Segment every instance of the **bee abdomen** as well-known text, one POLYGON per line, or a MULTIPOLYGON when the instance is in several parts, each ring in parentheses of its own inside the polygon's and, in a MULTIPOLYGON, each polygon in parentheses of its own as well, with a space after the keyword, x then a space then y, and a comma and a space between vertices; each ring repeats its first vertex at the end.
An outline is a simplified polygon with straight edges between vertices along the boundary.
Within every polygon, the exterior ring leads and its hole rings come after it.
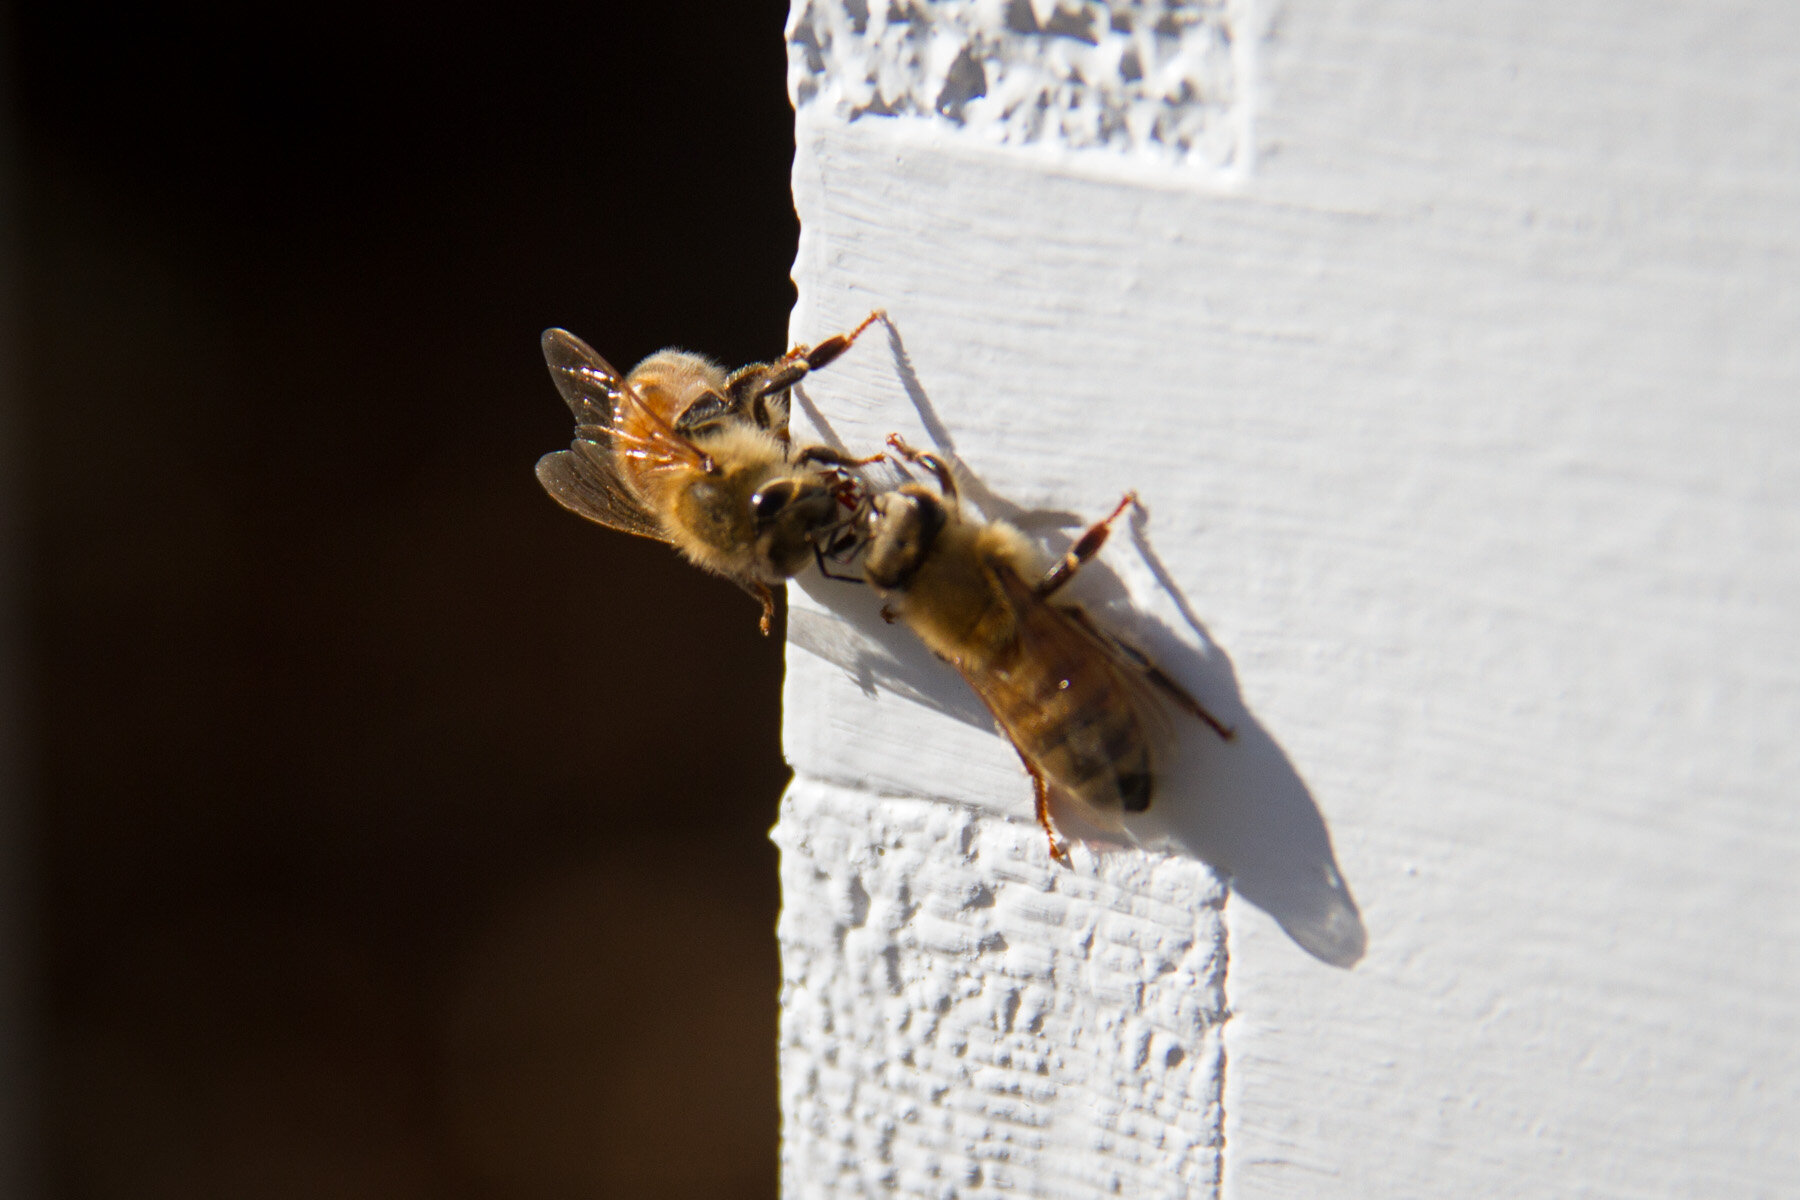
POLYGON ((1103 811, 1143 812, 1150 803, 1152 786, 1148 745, 1134 706, 1108 673, 1046 680, 1034 724, 1037 744, 1035 757, 1048 777, 1094 808, 1103 811))

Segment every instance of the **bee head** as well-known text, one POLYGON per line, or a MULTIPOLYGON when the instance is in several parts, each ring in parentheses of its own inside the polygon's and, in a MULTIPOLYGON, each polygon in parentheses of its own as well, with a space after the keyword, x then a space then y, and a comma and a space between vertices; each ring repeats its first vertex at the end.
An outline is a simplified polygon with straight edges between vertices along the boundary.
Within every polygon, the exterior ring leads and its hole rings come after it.
POLYGON ((866 577, 873 586, 885 592, 904 588, 930 552, 948 517, 942 501, 923 488, 909 486, 874 497, 860 516, 860 534, 866 548, 864 567, 866 577))
POLYGON ((764 484, 750 497, 750 511, 758 560, 785 578, 802 570, 815 554, 815 538, 817 531, 837 521, 838 500, 821 480, 800 476, 774 479, 764 484))

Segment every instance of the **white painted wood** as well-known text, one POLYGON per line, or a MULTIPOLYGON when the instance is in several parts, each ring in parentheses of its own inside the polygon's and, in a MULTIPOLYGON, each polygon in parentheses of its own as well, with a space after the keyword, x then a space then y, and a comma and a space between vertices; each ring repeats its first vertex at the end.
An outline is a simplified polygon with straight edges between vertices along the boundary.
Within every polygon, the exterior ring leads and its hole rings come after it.
POLYGON ((1151 6, 1083 4, 1093 44, 1042 32, 1069 4, 911 4, 914 19, 803 0, 790 23, 802 227, 794 337, 810 342, 884 306, 894 323, 807 384, 805 404, 837 439, 860 451, 894 430, 955 452, 993 509, 1067 514, 1031 526, 1052 549, 1134 487, 1149 510, 1136 536, 1117 536, 1075 592, 1244 730, 1230 749, 1189 730, 1140 849, 1084 849, 1066 871, 1044 857, 1023 772, 954 676, 876 620, 866 594, 813 577, 793 588, 786 747, 797 778, 782 811, 784 1192, 790 1196, 1800 1196, 1800 804, 1800 9, 1777 0, 1671 8, 1615 0, 1194 5, 1183 37, 1205 28, 1226 54, 1170 53, 1151 90, 1095 83, 1123 55, 1114 22, 1151 6), (933 113, 963 47, 994 87, 933 113), (1171 98, 1199 108, 1164 126, 1211 131, 1176 149, 1146 134, 1171 98), (1057 118, 1021 123, 1005 104, 1040 86, 1057 118))

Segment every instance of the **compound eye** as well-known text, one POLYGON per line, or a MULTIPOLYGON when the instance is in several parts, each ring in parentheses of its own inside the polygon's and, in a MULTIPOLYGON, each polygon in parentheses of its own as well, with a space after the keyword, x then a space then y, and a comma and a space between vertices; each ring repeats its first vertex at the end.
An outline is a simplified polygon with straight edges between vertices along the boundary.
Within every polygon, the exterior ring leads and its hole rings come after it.
POLYGON ((760 522, 772 522, 792 502, 794 494, 794 486, 788 482, 780 482, 772 485, 754 495, 751 502, 755 519, 760 522))

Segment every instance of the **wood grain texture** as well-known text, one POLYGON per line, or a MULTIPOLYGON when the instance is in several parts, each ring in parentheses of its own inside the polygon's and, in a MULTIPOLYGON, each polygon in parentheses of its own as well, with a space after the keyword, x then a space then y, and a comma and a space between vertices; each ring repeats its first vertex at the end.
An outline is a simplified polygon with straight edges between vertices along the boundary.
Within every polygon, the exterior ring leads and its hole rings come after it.
POLYGON ((1224 962, 1223 891, 1199 864, 1177 857, 1114 859, 1102 870, 1078 875, 1045 866, 1041 833, 1032 824, 985 820, 969 809, 926 799, 872 797, 864 791, 804 780, 785 799, 776 839, 782 850, 784 1194, 792 1195, 1170 1195, 1209 1191, 1216 1179, 1224 962))
MULTIPOLYGON (((1230 877, 1221 1188, 1229 1196, 1798 1195, 1800 853, 1800 405, 1800 10, 1768 0, 1725 9, 1510 0, 1481 6, 1293 3, 1262 13, 1249 85, 1257 145, 1247 175, 1122 170, 1099 149, 1061 159, 983 146, 943 119, 857 119, 802 108, 795 185, 803 226, 794 337, 810 341, 885 306, 894 326, 809 383, 805 407, 853 450, 895 431, 955 453, 995 511, 1050 514, 1029 527, 1051 548, 1134 487, 1149 515, 1077 581, 1075 596, 1248 734, 1229 754, 1184 738, 1179 770, 1140 833, 1153 850, 1095 850, 1038 886, 1177 862, 1230 877)), ((785 700, 796 786, 868 797, 858 853, 885 844, 887 797, 910 797, 1029 840, 1029 786, 953 678, 880 625, 856 589, 809 578, 792 591, 796 636, 785 700)), ((1138 1086, 1134 1060, 1097 1055, 1031 1097, 1047 1128, 1138 1086)), ((845 960, 786 924, 783 950, 816 988, 845 960)), ((988 878, 951 849, 920 866, 947 895, 988 878)), ((797 1164, 798 1109, 787 1107, 791 1195, 841 1194, 797 1164)), ((882 1021, 874 992, 837 1009, 846 1045, 882 1021)), ((784 1049, 784 1075, 831 1051, 827 1041, 784 1049)), ((785 848, 808 836, 796 802, 776 834, 785 848)), ((989 1194, 955 1181, 902 1194, 989 1194)), ((838 1109, 833 1135, 877 1117, 838 1109)), ((1106 1195, 1090 1182, 1038 1194, 1106 1195)))

